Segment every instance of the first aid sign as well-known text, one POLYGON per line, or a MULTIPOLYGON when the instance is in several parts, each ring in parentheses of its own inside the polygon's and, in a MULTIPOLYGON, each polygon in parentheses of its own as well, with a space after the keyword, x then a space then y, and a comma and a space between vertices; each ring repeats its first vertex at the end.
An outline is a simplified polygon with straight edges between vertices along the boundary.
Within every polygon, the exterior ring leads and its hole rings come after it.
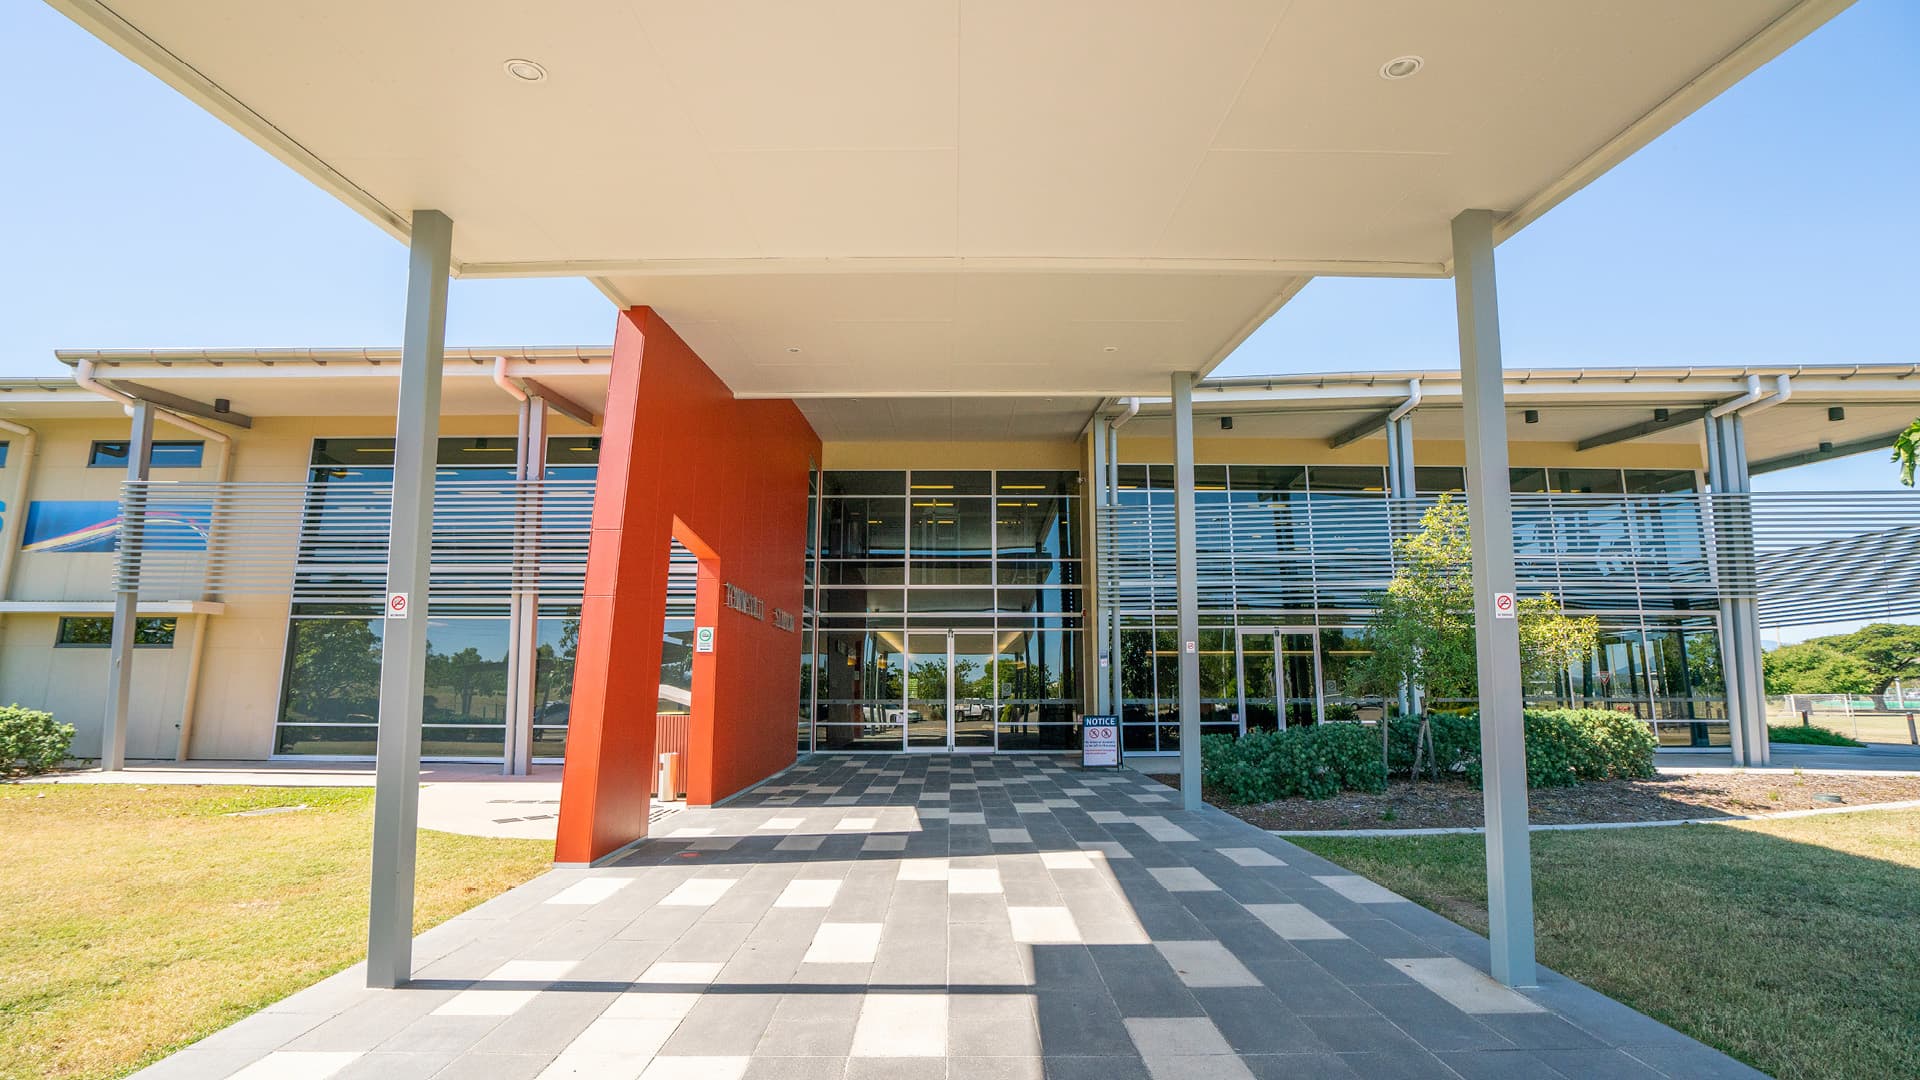
POLYGON ((402 620, 408 618, 409 602, 409 595, 404 592, 394 592, 388 594, 386 599, 385 612, 388 619, 402 620))

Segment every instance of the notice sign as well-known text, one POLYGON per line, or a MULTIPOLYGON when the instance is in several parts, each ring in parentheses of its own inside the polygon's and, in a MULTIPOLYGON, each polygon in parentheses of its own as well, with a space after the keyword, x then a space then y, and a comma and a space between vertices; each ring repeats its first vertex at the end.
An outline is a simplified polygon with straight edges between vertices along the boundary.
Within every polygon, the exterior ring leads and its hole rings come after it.
POLYGON ((1084 717, 1082 767, 1109 767, 1119 765, 1119 738, 1118 717, 1113 715, 1092 715, 1084 717))
POLYGON ((714 653, 714 638, 715 628, 711 626, 701 626, 696 628, 695 639, 695 653, 714 653))
POLYGON ((395 592, 387 594, 385 606, 385 614, 387 619, 403 620, 408 617, 409 597, 406 592, 395 592))
POLYGON ((1517 618, 1515 593, 1507 592, 1496 592, 1494 596, 1493 605, 1494 618, 1499 619, 1513 619, 1517 618))

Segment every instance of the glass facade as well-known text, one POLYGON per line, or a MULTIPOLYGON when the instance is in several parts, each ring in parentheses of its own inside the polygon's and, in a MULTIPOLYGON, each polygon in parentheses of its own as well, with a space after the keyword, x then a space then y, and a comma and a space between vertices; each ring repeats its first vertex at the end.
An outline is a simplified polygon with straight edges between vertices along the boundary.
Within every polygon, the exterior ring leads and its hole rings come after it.
MULTIPOLYGON (((296 603, 291 611, 274 754, 361 757, 374 754, 383 621, 376 605, 296 603)), ((427 684, 423 697, 423 759, 502 760, 506 734, 506 676, 509 628, 504 602, 434 603, 428 617, 427 684)), ((578 604, 542 602, 535 631, 532 737, 535 760, 557 760, 563 755, 579 626, 578 604)), ((392 482, 392 439, 315 439, 310 460, 309 483, 392 482)), ((443 480, 507 480, 515 472, 515 437, 445 437, 439 442, 437 476, 443 480)), ((597 468, 599 438, 561 435, 547 441, 548 476, 592 480, 597 468)), ((385 535, 355 520, 328 521, 327 503, 315 499, 304 523, 307 530, 366 533, 367 544, 384 548, 385 535)), ((302 566, 300 584, 311 592, 326 589, 325 568, 302 566)))
MULTIPOLYGON (((1206 734, 1341 720, 1378 721, 1390 703, 1353 692, 1348 675, 1366 653, 1367 594, 1378 585, 1353 568, 1374 566, 1390 541, 1385 472, 1376 466, 1197 465, 1195 508, 1236 504, 1227 527, 1201 531, 1199 550, 1229 559, 1234 571, 1199 581, 1201 724, 1206 734)), ((1615 709, 1648 719, 1666 745, 1725 745, 1727 730, 1715 619, 1650 597, 1622 600, 1620 591, 1567 589, 1561 599, 1571 613, 1597 615, 1603 629, 1593 657, 1527 686, 1528 703, 1615 709)), ((1608 548, 1590 542, 1598 536, 1644 560, 1650 554, 1684 557, 1671 547, 1696 533, 1661 515, 1696 515, 1691 503, 1653 504, 1625 516, 1617 500, 1580 507, 1579 496, 1684 494, 1699 490, 1694 471, 1515 467, 1510 480, 1514 491, 1566 496, 1573 502, 1557 518, 1561 531, 1545 536, 1516 535, 1517 556, 1564 562, 1568 521, 1604 562, 1608 548)), ((1142 590, 1119 598, 1122 746, 1134 753, 1178 751, 1178 659, 1173 595, 1142 590)), ((1172 507, 1171 466, 1125 463, 1118 468, 1122 506, 1172 507)), ((1123 536, 1124 556, 1159 569, 1172 566, 1172 530, 1156 526, 1123 536)), ((1464 491, 1464 469, 1424 465, 1414 471, 1419 494, 1464 491)))
POLYGON ((813 596, 803 661, 800 745, 803 750, 1077 750, 1082 709, 1082 567, 1079 477, 1074 471, 1038 470, 826 471, 817 475, 809 584, 813 596))

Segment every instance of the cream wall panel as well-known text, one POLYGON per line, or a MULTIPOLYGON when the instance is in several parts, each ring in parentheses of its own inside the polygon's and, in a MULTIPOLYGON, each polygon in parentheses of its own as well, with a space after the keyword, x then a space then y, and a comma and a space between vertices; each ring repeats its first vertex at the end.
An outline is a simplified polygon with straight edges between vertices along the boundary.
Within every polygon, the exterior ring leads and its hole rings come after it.
MULTIPOLYGON (((75 726, 74 755, 89 758, 99 756, 108 682, 108 649, 53 646, 59 618, 47 615, 11 615, 0 626, 0 700, 50 711, 58 721, 75 726)), ((135 685, 128 730, 127 757, 137 759, 174 758, 192 636, 192 619, 181 619, 173 648, 135 650, 133 674, 135 685)))

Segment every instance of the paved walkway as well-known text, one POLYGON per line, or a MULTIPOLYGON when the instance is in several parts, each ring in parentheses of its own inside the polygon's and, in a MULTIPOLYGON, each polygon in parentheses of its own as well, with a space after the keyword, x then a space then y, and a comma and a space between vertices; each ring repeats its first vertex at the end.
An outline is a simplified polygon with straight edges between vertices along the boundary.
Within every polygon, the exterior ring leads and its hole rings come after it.
POLYGON ((141 1077, 346 1078, 797 1080, 1256 1078, 1710 1078, 1760 1075, 1582 986, 1544 972, 1540 988, 1516 994, 1484 976, 1487 942, 1375 885, 1218 811, 1180 812, 1167 789, 1128 771, 1089 771, 1045 757, 814 757, 722 809, 686 812, 611 868, 553 871, 419 937, 414 984, 402 990, 365 990, 359 967, 324 981, 147 1070, 141 1077))
MULTIPOLYGON (((425 764, 421 772, 420 823, 421 828, 485 837, 555 840, 561 782, 559 765, 535 765, 528 776, 502 776, 499 765, 444 763, 425 764)), ((140 761, 115 774, 83 769, 31 778, 28 783, 170 785, 234 785, 280 787, 372 787, 374 780, 373 762, 236 761, 216 762, 140 761)), ((655 803, 656 818, 675 811, 680 803, 655 803)))
MULTIPOLYGON (((1881 743, 1859 748, 1773 743, 1770 750, 1771 772, 1844 773, 1867 772, 1920 775, 1920 747, 1881 743)), ((1655 764, 1664 772, 1734 771, 1729 751, 1657 751, 1655 764)))

